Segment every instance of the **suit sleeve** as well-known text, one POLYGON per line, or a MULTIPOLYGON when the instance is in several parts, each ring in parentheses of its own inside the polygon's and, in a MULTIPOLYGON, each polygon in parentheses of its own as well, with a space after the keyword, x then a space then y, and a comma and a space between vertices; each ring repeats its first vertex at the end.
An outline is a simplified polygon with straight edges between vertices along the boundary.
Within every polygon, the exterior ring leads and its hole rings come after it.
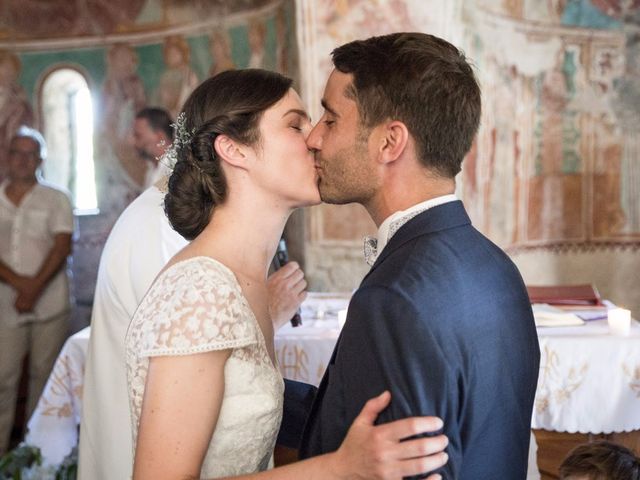
POLYGON ((358 291, 351 301, 339 351, 337 361, 340 365, 340 382, 343 387, 345 419, 351 423, 368 399, 388 389, 392 394, 390 406, 381 413, 376 422, 383 423, 412 416, 435 415, 444 419, 444 432, 449 438, 449 463, 440 473, 446 478, 455 478, 461 456, 458 420, 461 400, 464 394, 464 380, 458 373, 459 369, 448 361, 444 349, 454 348, 436 334, 441 330, 432 328, 431 322, 447 321, 451 319, 432 318, 429 314, 428 302, 420 300, 420 309, 404 294, 382 287, 367 287, 358 291))

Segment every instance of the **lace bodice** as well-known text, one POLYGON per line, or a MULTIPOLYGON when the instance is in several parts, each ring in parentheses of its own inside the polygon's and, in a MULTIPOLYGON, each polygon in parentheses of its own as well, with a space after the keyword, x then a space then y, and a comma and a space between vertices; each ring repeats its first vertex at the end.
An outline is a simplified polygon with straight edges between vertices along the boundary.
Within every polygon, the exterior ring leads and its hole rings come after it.
POLYGON ((208 257, 195 257, 175 264, 165 270, 157 279, 143 299, 132 320, 126 336, 127 375, 132 422, 134 452, 150 356, 188 355, 223 349, 232 349, 232 353, 225 366, 225 389, 219 417, 201 471, 201 477, 208 478, 249 473, 268 468, 281 420, 284 385, 282 378, 270 359, 260 327, 243 294, 234 275, 227 267, 208 257))

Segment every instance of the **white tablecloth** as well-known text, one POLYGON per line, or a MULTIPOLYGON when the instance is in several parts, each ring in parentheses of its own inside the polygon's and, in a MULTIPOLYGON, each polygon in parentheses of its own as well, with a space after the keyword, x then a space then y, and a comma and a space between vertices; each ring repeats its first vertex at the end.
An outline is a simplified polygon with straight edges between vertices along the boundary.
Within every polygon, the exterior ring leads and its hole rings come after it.
MULTIPOLYGON (((606 321, 592 321, 581 327, 538 329, 541 352, 541 370, 532 423, 532 427, 567 432, 604 433, 640 430, 640 326, 634 322, 631 337, 616 337, 609 334, 606 321)), ((86 328, 68 339, 59 356, 37 407, 28 424, 27 443, 40 447, 46 462, 58 465, 77 443, 81 414, 82 380, 90 329, 86 328)), ((277 332, 275 339, 276 354, 284 377, 318 385, 321 379, 339 334, 338 311, 347 307, 349 296, 345 294, 310 294, 302 309, 303 326, 294 328, 287 324, 277 332)))
POLYGON ((82 393, 85 358, 91 329, 87 327, 69 338, 64 345, 56 361, 36 408, 27 425, 28 432, 25 438, 26 443, 40 448, 45 465, 59 465, 78 443, 78 432, 82 411, 82 393))
POLYGON ((533 428, 575 433, 601 433, 624 432, 640 429, 640 325, 633 320, 630 337, 620 337, 609 334, 607 320, 597 320, 578 327, 538 328, 541 356, 540 373, 532 423, 533 428))

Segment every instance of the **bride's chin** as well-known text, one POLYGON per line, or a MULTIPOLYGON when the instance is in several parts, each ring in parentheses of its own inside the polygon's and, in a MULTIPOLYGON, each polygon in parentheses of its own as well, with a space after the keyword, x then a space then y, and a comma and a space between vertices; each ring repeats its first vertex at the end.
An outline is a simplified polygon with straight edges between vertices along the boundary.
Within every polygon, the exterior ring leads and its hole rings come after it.
POLYGON ((309 207, 313 206, 318 205, 321 203, 320 193, 316 190, 313 194, 308 197, 309 198, 302 199, 298 202, 295 203, 297 203, 294 208, 298 208, 309 207))

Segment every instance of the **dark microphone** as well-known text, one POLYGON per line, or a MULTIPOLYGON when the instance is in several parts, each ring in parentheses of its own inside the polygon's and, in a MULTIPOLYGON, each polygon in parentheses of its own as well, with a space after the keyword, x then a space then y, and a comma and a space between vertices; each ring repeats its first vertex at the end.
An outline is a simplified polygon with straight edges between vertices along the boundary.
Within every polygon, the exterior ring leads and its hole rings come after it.
MULTIPOLYGON (((285 239, 281 238, 278 244, 274 258, 272 262, 275 270, 279 269, 287 263, 289 263, 288 252, 285 239)), ((292 326, 295 327, 300 326, 302 323, 300 312, 299 308, 290 320, 292 326)))

